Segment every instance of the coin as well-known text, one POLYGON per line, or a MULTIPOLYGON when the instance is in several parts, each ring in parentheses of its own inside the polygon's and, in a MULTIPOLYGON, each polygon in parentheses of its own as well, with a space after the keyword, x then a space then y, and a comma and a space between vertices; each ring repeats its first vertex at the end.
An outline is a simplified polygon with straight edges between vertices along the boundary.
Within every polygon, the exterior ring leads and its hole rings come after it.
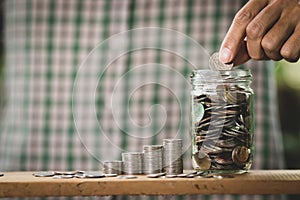
POLYGON ((237 146, 237 148, 236 146, 232 152, 232 160, 237 164, 243 164, 247 162, 249 158, 250 154, 250 149, 246 148, 248 147, 242 146, 237 146))
POLYGON ((77 172, 78 171, 54 171, 55 175, 75 175, 77 172))
POLYGON ((60 178, 65 179, 74 178, 74 175, 68 174, 64 174, 60 176, 62 177, 60 178))
POLYGON ((83 173, 78 173, 73 176, 76 178, 86 178, 85 174, 83 173))
POLYGON ((193 109, 193 113, 194 111, 193 116, 195 121, 199 121, 203 118, 204 114, 204 109, 203 104, 199 103, 195 103, 193 109))
POLYGON ((105 176, 103 173, 95 171, 91 171, 89 172, 85 172, 84 174, 84 178, 104 178, 105 176))
POLYGON ((149 174, 146 176, 149 178, 158 178, 167 174, 164 172, 163 173, 149 174))
POLYGON ((143 146, 143 153, 144 157, 143 164, 143 172, 146 174, 154 174, 161 173, 163 170, 163 146, 161 145, 147 145, 143 146))
POLYGON ((51 177, 54 179, 62 179, 62 175, 55 175, 51 177))
POLYGON ((209 66, 211 70, 218 71, 227 70, 231 70, 233 66, 233 63, 228 64, 222 63, 219 59, 219 52, 217 52, 213 54, 210 57, 209 62, 209 66))
POLYGON ((2 172, 0 172, 0 177, 4 176, 4 173, 2 172))
POLYGON ((189 174, 185 177, 188 178, 193 178, 197 176, 196 174, 189 174))
POLYGON ((117 174, 105 174, 105 177, 117 177, 119 175, 117 174))
POLYGON ((184 174, 178 174, 177 177, 182 178, 186 178, 187 176, 187 174, 186 174, 182 173, 184 174))
POLYGON ((35 172, 34 171, 33 176, 38 177, 53 177, 55 174, 55 172, 51 171, 38 171, 40 172, 35 172))
POLYGON ((183 172, 183 167, 182 148, 182 139, 164 139, 163 142, 164 152, 163 157, 164 155, 164 171, 168 174, 182 174, 183 172))
POLYGON ((130 175, 124 175, 122 176, 118 176, 119 179, 136 179, 137 177, 138 176, 130 175))
POLYGON ((141 152, 125 152, 127 153, 122 153, 123 169, 124 173, 127 174, 143 174, 143 153, 141 152))
POLYGON ((103 172, 106 174, 122 174, 123 168, 123 162, 118 160, 113 160, 111 161, 104 161, 103 166, 103 172))
POLYGON ((175 174, 169 174, 165 175, 165 178, 176 178, 178 176, 175 174))
POLYGON ((206 170, 210 168, 211 164, 211 160, 207 154, 201 151, 199 151, 199 152, 193 155, 192 158, 193 164, 196 164, 194 165, 199 166, 200 170, 206 170))
POLYGON ((250 157, 250 149, 253 139, 252 133, 250 131, 252 119, 249 106, 251 95, 246 94, 245 89, 237 86, 227 86, 217 86, 217 93, 199 94, 193 97, 195 105, 202 104, 204 109, 202 120, 197 120, 197 116, 192 118, 194 125, 194 143, 192 159, 193 165, 195 169, 204 170, 235 170, 244 169, 250 157))

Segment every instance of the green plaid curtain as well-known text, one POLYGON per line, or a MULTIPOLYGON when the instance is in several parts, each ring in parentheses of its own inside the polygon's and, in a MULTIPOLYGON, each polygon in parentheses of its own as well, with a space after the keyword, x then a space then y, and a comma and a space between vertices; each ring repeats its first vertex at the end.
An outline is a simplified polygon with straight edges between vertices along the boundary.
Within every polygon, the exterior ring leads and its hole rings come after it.
MULTIPOLYGON (((5 89, 3 94, 6 100, 4 115, 1 119, 0 146, 0 169, 9 171, 16 170, 48 170, 55 169, 66 170, 75 169, 98 170, 102 159, 119 159, 122 151, 140 151, 143 144, 160 144, 163 138, 178 137, 185 139, 185 169, 190 168, 189 151, 189 75, 193 69, 204 67, 209 54, 217 51, 235 13, 241 6, 241 1, 237 0, 113 0, 74 0, 70 1, 56 0, 7 0, 5 6, 6 61, 5 74, 5 89), (202 45, 204 50, 194 43, 202 45), (125 32, 132 29, 136 31, 125 32)), ((253 74, 253 88, 255 92, 256 125, 255 136, 256 151, 253 168, 258 169, 279 168, 283 166, 282 148, 276 103, 276 91, 273 74, 273 64, 265 62, 249 62, 245 67, 250 67, 253 74)))

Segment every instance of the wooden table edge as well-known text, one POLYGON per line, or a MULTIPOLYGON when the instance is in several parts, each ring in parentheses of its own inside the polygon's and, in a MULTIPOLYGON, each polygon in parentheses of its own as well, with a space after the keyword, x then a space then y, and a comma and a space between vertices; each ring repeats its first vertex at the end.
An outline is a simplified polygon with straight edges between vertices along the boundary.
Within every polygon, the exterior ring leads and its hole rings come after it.
POLYGON ((119 195, 181 195, 210 194, 300 194, 300 170, 252 170, 245 174, 241 175, 237 175, 233 178, 173 178, 175 179, 159 178, 155 179, 144 176, 140 176, 136 179, 119 179, 116 177, 96 179, 77 179, 79 178, 66 179, 40 178, 32 176, 32 172, 6 172, 3 177, 0 177, 0 197, 38 197, 61 196, 96 196, 119 195))

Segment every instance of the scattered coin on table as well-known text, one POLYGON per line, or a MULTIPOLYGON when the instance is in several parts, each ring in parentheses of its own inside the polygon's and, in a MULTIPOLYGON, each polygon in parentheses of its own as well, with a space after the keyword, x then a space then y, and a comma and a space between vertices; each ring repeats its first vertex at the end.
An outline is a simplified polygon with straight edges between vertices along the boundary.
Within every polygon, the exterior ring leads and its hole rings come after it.
POLYGON ((34 171, 33 176, 38 177, 52 177, 56 174, 55 173, 54 171, 38 171, 40 172, 35 172, 34 171))
POLYGON ((163 176, 167 174, 164 172, 162 173, 149 174, 148 173, 147 178, 158 178, 163 176))
POLYGON ((136 179, 137 177, 138 176, 130 175, 124 175, 122 176, 118 176, 119 179, 136 179))

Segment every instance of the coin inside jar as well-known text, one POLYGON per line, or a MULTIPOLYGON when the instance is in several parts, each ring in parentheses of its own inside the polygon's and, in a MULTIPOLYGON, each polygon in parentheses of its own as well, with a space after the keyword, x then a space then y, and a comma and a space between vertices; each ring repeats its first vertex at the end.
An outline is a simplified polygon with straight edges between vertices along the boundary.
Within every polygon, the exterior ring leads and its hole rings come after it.
POLYGON ((210 168, 211 164, 211 160, 207 154, 201 151, 199 151, 199 152, 193 155, 192 157, 193 163, 194 161, 196 165, 200 167, 200 170, 206 170, 210 168))
POLYGON ((250 87, 251 79, 251 74, 247 71, 239 70, 234 70, 215 71, 211 70, 200 70, 194 71, 191 77, 193 88, 191 95, 191 130, 193 139, 192 142, 192 163, 194 169, 207 171, 210 173, 240 173, 249 169, 252 163, 252 154, 251 150, 253 145, 253 92, 250 87))
POLYGON ((237 164, 243 164, 247 162, 249 158, 251 152, 249 151, 251 150, 244 146, 239 146, 235 147, 232 153, 232 160, 237 164))

